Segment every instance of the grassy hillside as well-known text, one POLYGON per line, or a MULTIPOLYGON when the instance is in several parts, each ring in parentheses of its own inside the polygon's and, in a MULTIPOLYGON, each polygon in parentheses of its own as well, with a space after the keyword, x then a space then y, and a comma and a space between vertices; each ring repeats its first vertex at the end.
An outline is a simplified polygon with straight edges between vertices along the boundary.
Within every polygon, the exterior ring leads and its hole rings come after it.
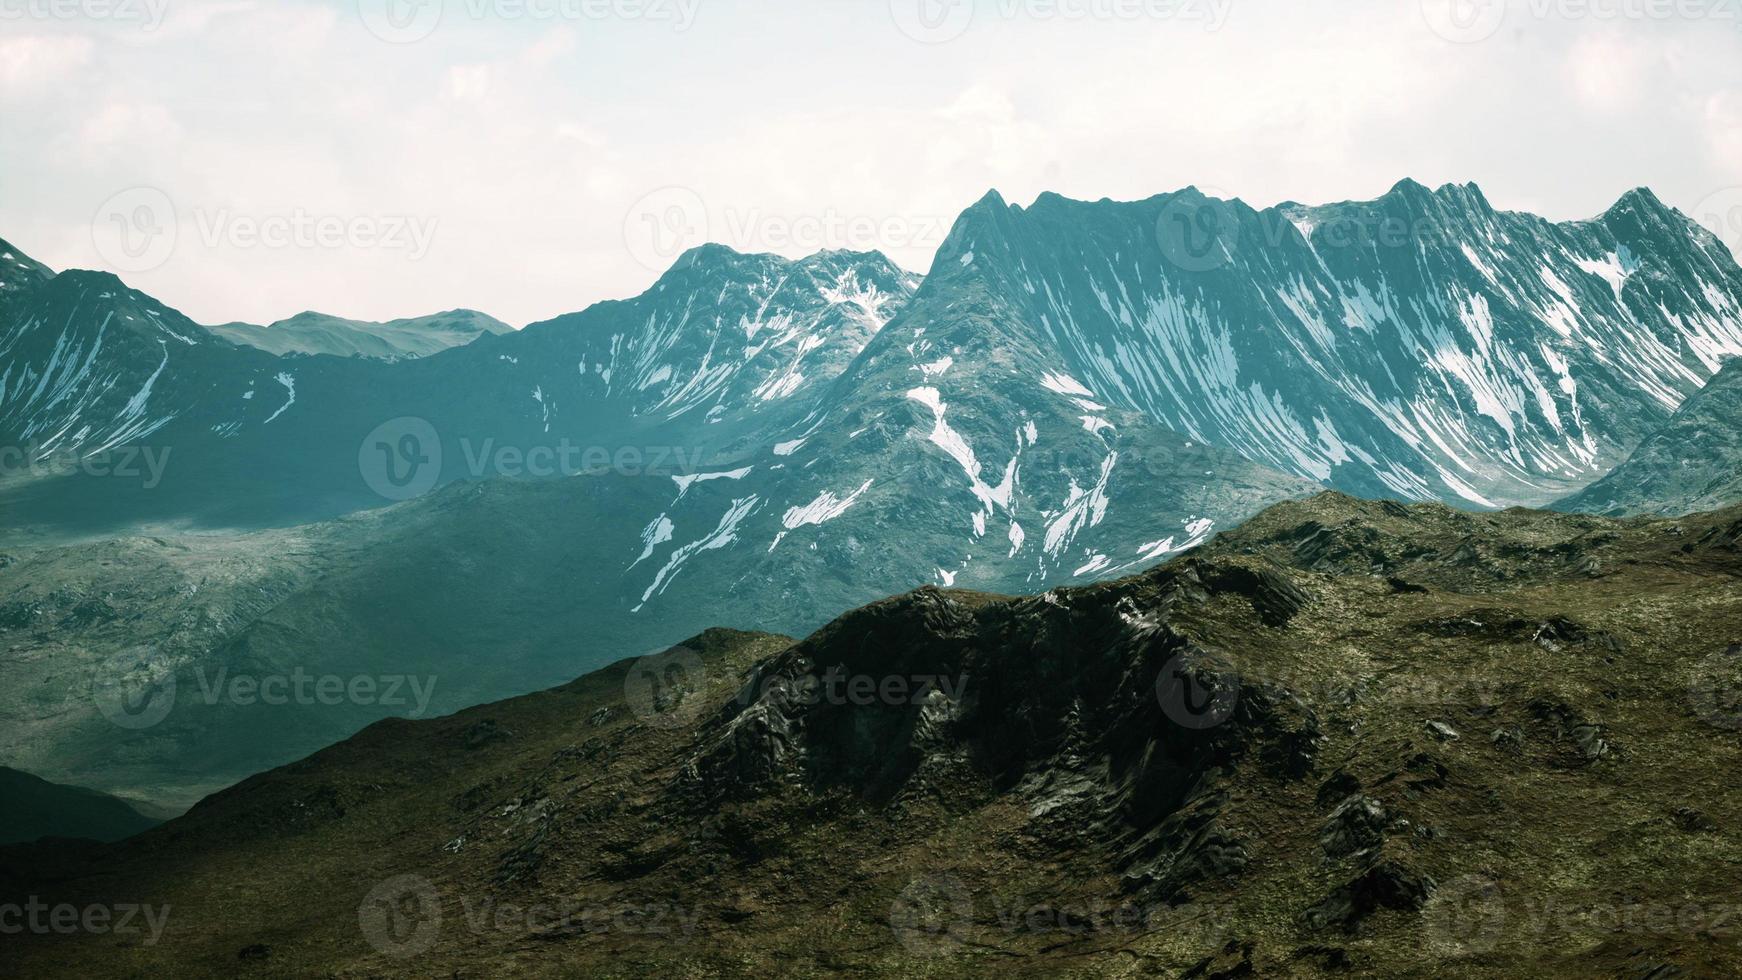
POLYGON ((79 908, 128 902, 169 909, 160 934, 28 934, 0 948, 8 972, 24 975, 711 976, 812 974, 1263 977, 1731 976, 1742 970, 1735 883, 1742 878, 1742 791, 1730 776, 1742 762, 1742 508, 1678 521, 1625 521, 1521 511, 1482 515, 1329 496, 1276 507, 1198 551, 1132 579, 1018 599, 930 588, 853 611, 805 640, 714 630, 671 653, 602 670, 560 688, 430 721, 385 721, 301 762, 252 778, 134 841, 108 847, 6 850, 0 901, 31 894, 79 908))

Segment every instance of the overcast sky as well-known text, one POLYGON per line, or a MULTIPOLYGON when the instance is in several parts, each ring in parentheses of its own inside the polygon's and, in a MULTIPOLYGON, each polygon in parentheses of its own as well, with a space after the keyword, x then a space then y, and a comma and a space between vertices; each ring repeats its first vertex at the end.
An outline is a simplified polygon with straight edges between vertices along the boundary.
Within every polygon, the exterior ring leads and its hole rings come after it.
POLYGON ((1024 205, 1045 189, 1080 198, 1136 199, 1191 184, 1259 206, 1375 197, 1405 175, 1429 183, 1477 181, 1497 206, 1564 219, 1594 216, 1637 184, 1742 239, 1742 0, 872 0, 238 0, 0 0, 0 236, 52 267, 106 268, 201 322, 270 321, 307 309, 376 320, 472 306, 519 325, 643 290, 679 248, 704 236, 739 248, 802 255, 821 247, 877 248, 923 272, 951 219, 991 187, 1024 205))

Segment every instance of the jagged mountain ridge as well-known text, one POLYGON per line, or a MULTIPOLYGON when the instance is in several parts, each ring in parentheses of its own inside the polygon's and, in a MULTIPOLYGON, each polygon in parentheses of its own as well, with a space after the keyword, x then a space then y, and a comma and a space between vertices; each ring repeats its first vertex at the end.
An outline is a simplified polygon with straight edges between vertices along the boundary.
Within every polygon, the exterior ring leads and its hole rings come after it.
POLYGON ((1407 180, 1376 201, 1315 207, 1285 205, 1260 211, 1188 190, 1135 203, 1077 202, 1047 193, 1025 210, 993 194, 965 213, 940 252, 929 288, 948 289, 954 281, 985 278, 1019 310, 1009 329, 1037 335, 1067 358, 1069 370, 1103 401, 1144 412, 1183 434, 1235 449, 1254 460, 1358 494, 1492 506, 1544 503, 1605 473, 1715 372, 1723 355, 1742 352, 1742 271, 1720 241, 1645 190, 1632 191, 1597 220, 1561 223, 1493 209, 1473 185, 1429 189, 1407 180))
MULTIPOLYGON (((1597 220, 1559 224, 1493 209, 1473 186, 1427 189, 1407 180, 1375 202, 1253 209, 1186 191, 1129 204, 1073 202, 1049 193, 1025 210, 992 195, 962 215, 920 294, 934 337, 977 303, 994 305, 983 346, 1086 403, 1143 414, 1195 444, 1209 443, 1285 472, 1364 495, 1453 500, 1469 506, 1544 502, 1589 483, 1623 458, 1742 344, 1742 273, 1714 238, 1643 190, 1631 192, 1597 220)), ((236 522, 236 492, 200 491, 238 470, 276 488, 277 524, 325 517, 381 502, 354 475, 350 451, 378 423, 407 416, 430 421, 456 457, 460 439, 522 448, 562 438, 719 447, 724 458, 795 444, 856 410, 853 391, 824 391, 908 305, 914 280, 877 255, 826 252, 797 263, 710 246, 688 252, 649 292, 406 365, 340 365, 315 357, 288 367, 194 346, 203 335, 147 297, 131 295, 140 309, 109 309, 91 299, 120 295, 107 280, 66 283, 42 315, 11 318, 8 354, 28 385, 89 355, 104 322, 170 318, 151 342, 108 352, 107 401, 62 397, 50 412, 15 395, 0 403, 0 429, 9 441, 46 435, 79 452, 147 434, 177 446, 187 478, 170 492, 114 505, 207 522, 236 522), (271 406, 238 404, 263 389, 271 406)), ((12 507, 18 513, 62 497, 42 490, 12 507)), ((999 405, 999 429, 1024 420, 999 405)), ((1100 481, 1091 473, 1071 475, 1085 491, 1100 481)), ((852 377, 886 377, 871 363, 852 377)))
POLYGON ((4 239, 0 239, 0 297, 30 288, 52 277, 53 271, 17 249, 4 239))
POLYGON ((559 318, 534 327, 549 338, 578 341, 564 352, 575 360, 589 393, 606 402, 627 402, 635 415, 671 421, 701 409, 703 422, 793 396, 836 377, 906 303, 918 285, 918 277, 899 270, 879 253, 824 251, 797 262, 766 254, 743 254, 719 245, 704 245, 686 252, 638 304, 647 312, 644 324, 623 316, 610 332, 586 324, 587 312, 559 318), (666 294, 682 296, 682 303, 660 303, 666 294))
POLYGON ((226 420, 210 427, 216 439, 244 425, 267 425, 289 404, 295 389, 275 357, 218 339, 179 313, 106 273, 71 271, 41 279, 35 286, 8 295, 6 322, 0 324, 0 432, 5 445, 91 456, 121 446, 141 444, 155 436, 181 440, 220 417, 226 420), (221 414, 214 403, 233 401, 221 414))
POLYGON ((1631 514, 1681 515, 1719 508, 1742 498, 1742 358, 1733 358, 1702 389, 1687 400, 1669 420, 1634 451, 1627 461, 1590 487, 1556 504, 1560 510, 1618 515, 1631 514))
MULTIPOLYGON (((739 418, 695 415, 682 432, 659 432, 661 418, 637 414, 651 406, 613 392, 608 377, 621 353, 624 376, 633 374, 632 358, 661 348, 634 338, 686 323, 681 346, 708 342, 685 312, 706 305, 717 336, 768 326, 754 353, 713 367, 707 392, 686 394, 713 409, 729 404, 754 413, 839 369, 880 321, 872 311, 898 310, 911 279, 879 257, 842 254, 795 263, 768 257, 682 263, 640 298, 597 305, 582 313, 411 361, 392 364, 326 356, 274 358, 215 336, 145 296, 96 273, 64 273, 26 297, 36 304, 0 330, 14 395, 0 398, 0 440, 62 453, 94 454, 112 441, 95 437, 117 432, 172 448, 179 462, 149 495, 112 481, 61 481, 52 488, 13 488, 12 516, 76 535, 91 524, 121 530, 145 521, 190 521, 220 526, 285 525, 388 504, 359 471, 359 448, 371 430, 396 418, 429 422, 446 452, 437 483, 499 474, 489 456, 499 448, 574 447, 668 446, 698 454, 728 440, 739 418), (79 375, 84 397, 19 398, 23 384, 50 389, 41 379, 79 375), (111 322, 157 329, 126 347, 102 339, 111 322), (777 266, 783 279, 797 267, 807 290, 769 280, 777 266)), ((644 377, 624 378, 644 394, 659 384, 644 377)), ((680 336, 668 333, 653 340, 673 344, 680 336)))

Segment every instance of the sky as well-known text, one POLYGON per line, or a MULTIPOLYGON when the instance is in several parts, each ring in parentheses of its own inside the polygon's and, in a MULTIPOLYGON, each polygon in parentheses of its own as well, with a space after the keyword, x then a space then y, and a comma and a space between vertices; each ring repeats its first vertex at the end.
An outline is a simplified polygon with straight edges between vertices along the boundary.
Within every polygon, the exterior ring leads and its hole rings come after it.
POLYGON ((1569 221, 1599 214, 1627 189, 1644 184, 1742 249, 1742 0, 0 0, 0 237, 52 268, 103 268, 202 323, 269 322, 307 310, 386 320, 466 306, 521 325, 645 290, 685 247, 706 240, 797 257, 822 248, 876 249, 923 273, 956 215, 992 188, 1019 205, 1048 190, 1081 199, 1139 199, 1188 185, 1258 206, 1374 198, 1406 176, 1431 184, 1476 181, 1496 206, 1569 221))

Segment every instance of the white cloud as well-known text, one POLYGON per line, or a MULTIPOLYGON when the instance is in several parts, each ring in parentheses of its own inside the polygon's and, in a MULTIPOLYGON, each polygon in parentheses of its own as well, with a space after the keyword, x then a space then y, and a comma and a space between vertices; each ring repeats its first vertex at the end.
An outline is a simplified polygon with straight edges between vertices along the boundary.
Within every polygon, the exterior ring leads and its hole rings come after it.
POLYGON ((448 85, 449 93, 457 102, 482 102, 489 93, 491 72, 488 64, 454 66, 448 70, 448 85))
POLYGON ((1659 44, 1654 39, 1611 31, 1580 36, 1572 45, 1566 58, 1566 73, 1569 85, 1577 100, 1588 110, 1597 113, 1616 114, 1632 110, 1649 94, 1648 75, 1661 60, 1659 44))
POLYGON ((928 47, 901 36, 883 3, 811 5, 803 16, 776 17, 744 0, 714 0, 689 32, 634 20, 575 23, 452 16, 418 44, 384 45, 365 29, 351 0, 294 4, 175 0, 155 33, 55 24, 58 33, 0 39, 0 234, 55 267, 98 265, 84 221, 117 188, 158 185, 181 206, 255 214, 405 215, 439 220, 433 249, 420 262, 386 251, 181 248, 164 268, 129 280, 200 320, 271 320, 308 307, 379 319, 468 305, 520 323, 640 291, 654 278, 623 240, 631 205, 659 187, 692 187, 708 205, 716 238, 749 227, 748 247, 775 247, 781 224, 830 216, 892 223, 894 237, 878 241, 902 264, 924 270, 943 227, 990 187, 1023 204, 1045 189, 1085 198, 1141 198, 1194 183, 1263 204, 1376 196, 1404 175, 1430 182, 1478 180, 1499 206, 1539 208, 1556 219, 1597 214, 1628 187, 1647 184, 1684 209, 1742 176, 1742 37, 1699 24, 1520 21, 1482 44, 1452 44, 1428 31, 1415 2, 1363 7, 1246 0, 1220 32, 1192 24, 982 18, 957 41, 928 47))
POLYGON ((1710 157, 1715 165, 1725 171, 1736 185, 1742 185, 1742 89, 1711 94, 1705 102, 1704 113, 1710 157))
POLYGON ((159 104, 129 102, 108 102, 96 108, 80 127, 78 145, 81 153, 89 159, 100 160, 107 157, 136 155, 142 146, 172 147, 183 136, 183 128, 170 110, 159 104))
POLYGON ((0 37, 0 98, 23 95, 69 81, 90 62, 95 44, 89 37, 63 35, 22 35, 9 38, 0 37))

